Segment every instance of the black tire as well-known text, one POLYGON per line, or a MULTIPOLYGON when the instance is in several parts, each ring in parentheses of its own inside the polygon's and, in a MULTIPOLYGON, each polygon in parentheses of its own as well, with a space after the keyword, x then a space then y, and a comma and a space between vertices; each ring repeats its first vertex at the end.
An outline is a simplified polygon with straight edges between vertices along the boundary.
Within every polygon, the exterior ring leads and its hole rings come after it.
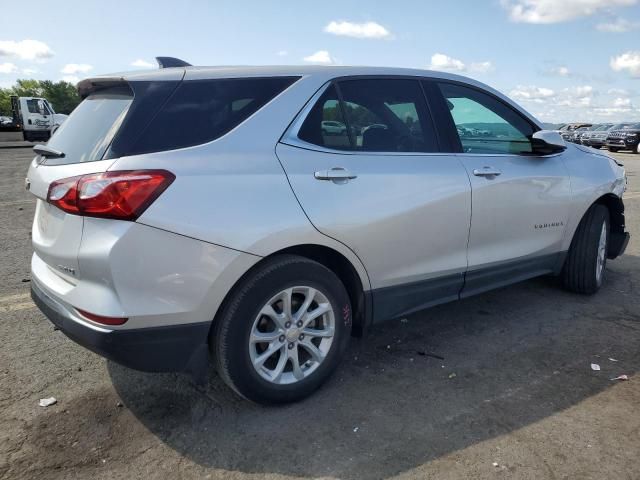
POLYGON ((216 319, 216 323, 210 343, 217 371, 226 384, 240 395, 254 402, 265 404, 287 403, 303 399, 319 388, 340 363, 349 341, 352 324, 352 311, 349 297, 341 281, 331 270, 316 262, 303 257, 291 255, 278 255, 266 261, 253 271, 233 290, 216 319), (307 377, 290 384, 277 384, 264 379, 255 369, 250 357, 249 336, 259 312, 273 296, 288 288, 301 285, 308 286, 320 291, 330 303, 334 313, 335 331, 332 342, 324 359, 307 377))
POLYGON ((564 287, 573 292, 590 295, 596 293, 602 285, 606 267, 606 253, 609 243, 609 211, 605 206, 596 204, 589 209, 582 219, 574 235, 562 272, 562 279, 564 287), (603 223, 606 225, 606 240, 605 253, 600 275, 598 275, 598 252, 603 223))
POLYGON ((614 147, 607 147, 609 151, 615 153, 619 151, 621 149, 614 147))

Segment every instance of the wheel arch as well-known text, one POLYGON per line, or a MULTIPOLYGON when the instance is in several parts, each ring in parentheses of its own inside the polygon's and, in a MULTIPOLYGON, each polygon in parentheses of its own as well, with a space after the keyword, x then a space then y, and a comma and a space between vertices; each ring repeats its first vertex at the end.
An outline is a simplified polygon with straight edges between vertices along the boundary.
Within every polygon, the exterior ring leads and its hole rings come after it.
POLYGON ((608 258, 612 259, 617 257, 619 255, 620 243, 625 235, 625 208, 622 198, 612 193, 609 193, 598 198, 594 203, 602 205, 608 208, 610 219, 610 240, 608 248, 608 258))
POLYGON ((574 229, 571 236, 572 242, 578 229, 578 226, 589 210, 595 205, 603 205, 609 210, 610 230, 610 240, 608 250, 608 258, 611 259, 615 258, 619 255, 620 245, 625 236, 625 217, 624 213, 625 209, 622 198, 613 193, 608 193, 599 197, 590 204, 584 211, 574 229))
POLYGON ((352 315, 353 321, 352 336, 361 337, 365 335, 372 322, 372 296, 365 291, 365 287, 358 271, 351 261, 341 253, 328 246, 316 244, 301 244, 280 249, 262 258, 242 275, 237 280, 225 295, 223 300, 218 309, 212 323, 210 335, 214 332, 214 326, 222 313, 228 300, 239 285, 266 261, 271 259, 275 256, 288 254, 303 257, 317 262, 329 269, 338 276, 343 283, 350 299, 353 311, 352 315))

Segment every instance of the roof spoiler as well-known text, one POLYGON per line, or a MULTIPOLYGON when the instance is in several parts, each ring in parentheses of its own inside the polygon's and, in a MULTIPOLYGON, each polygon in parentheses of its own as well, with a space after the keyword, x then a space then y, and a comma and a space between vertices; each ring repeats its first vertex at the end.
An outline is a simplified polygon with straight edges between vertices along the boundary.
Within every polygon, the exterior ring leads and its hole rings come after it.
POLYGON ((155 57, 160 69, 166 68, 177 67, 188 67, 192 65, 185 61, 174 57, 155 57))
POLYGON ((110 77, 107 76, 103 77, 90 78, 80 81, 77 85, 77 89, 79 94, 82 99, 99 90, 116 86, 128 86, 128 84, 122 76, 116 76, 110 77))

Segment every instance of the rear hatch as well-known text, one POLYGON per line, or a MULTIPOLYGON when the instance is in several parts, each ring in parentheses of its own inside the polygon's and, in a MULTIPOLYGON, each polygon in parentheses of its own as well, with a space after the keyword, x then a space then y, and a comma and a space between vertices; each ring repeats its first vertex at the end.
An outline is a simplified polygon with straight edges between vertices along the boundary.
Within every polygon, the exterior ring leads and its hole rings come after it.
POLYGON ((52 182, 65 178, 92 173, 105 172, 116 159, 106 159, 109 146, 128 112, 133 100, 133 92, 125 85, 121 84, 110 88, 105 88, 91 94, 79 105, 51 138, 47 147, 65 153, 63 157, 57 158, 36 156, 30 166, 27 178, 28 189, 38 198, 32 232, 32 238, 35 254, 34 261, 40 260, 59 276, 75 285, 79 276, 78 256, 83 228, 83 217, 66 213, 47 202, 47 195, 52 182))

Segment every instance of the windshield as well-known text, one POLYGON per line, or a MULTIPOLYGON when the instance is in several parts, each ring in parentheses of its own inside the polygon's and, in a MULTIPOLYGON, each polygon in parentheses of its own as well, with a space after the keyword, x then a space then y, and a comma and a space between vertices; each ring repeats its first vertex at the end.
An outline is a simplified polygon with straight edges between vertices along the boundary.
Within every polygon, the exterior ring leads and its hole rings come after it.
POLYGON ((101 160, 110 143, 121 124, 133 99, 132 94, 123 89, 116 89, 109 91, 105 91, 91 95, 81 102, 50 139, 48 146, 65 154, 63 158, 45 160, 47 164, 62 164, 77 163, 101 160))

